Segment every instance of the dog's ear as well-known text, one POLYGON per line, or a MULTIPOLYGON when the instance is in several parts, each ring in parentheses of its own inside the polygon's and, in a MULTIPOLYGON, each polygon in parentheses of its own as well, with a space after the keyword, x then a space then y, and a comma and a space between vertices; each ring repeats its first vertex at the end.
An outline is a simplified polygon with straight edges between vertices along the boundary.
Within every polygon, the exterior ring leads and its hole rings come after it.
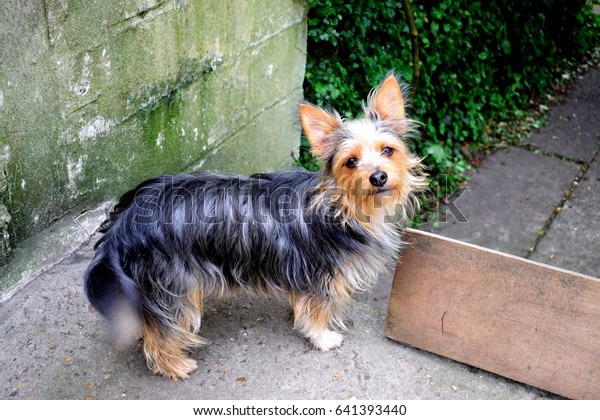
POLYGON ((339 115, 330 113, 318 107, 308 103, 302 103, 300 106, 300 118, 304 132, 310 144, 314 154, 324 161, 333 153, 335 144, 332 134, 336 128, 340 126, 342 122, 339 115))
POLYGON ((377 112, 381 119, 398 123, 405 119, 405 106, 402 91, 396 77, 391 73, 378 88, 373 91, 369 97, 368 106, 371 109, 377 112))

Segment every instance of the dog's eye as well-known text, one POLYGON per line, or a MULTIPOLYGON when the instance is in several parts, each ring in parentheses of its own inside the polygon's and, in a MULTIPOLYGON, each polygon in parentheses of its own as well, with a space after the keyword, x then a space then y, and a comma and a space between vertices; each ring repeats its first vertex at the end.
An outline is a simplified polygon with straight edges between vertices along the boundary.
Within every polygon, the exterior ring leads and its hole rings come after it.
POLYGON ((351 169, 356 167, 357 163, 358 163, 358 159, 354 158, 351 158, 346 161, 345 166, 351 169))
POLYGON ((382 154, 388 157, 389 157, 394 153, 394 149, 390 147, 384 147, 382 150, 382 154))

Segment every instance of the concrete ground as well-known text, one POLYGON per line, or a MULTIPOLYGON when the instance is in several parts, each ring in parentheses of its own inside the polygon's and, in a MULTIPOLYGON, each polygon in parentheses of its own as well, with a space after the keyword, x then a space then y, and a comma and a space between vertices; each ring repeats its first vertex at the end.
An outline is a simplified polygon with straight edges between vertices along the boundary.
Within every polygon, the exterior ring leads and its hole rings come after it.
POLYGON ((90 241, 58 265, 41 275, 0 307, 1 348, 0 397, 14 399, 323 399, 464 399, 535 399, 547 397, 543 392, 389 340, 383 334, 384 314, 359 301, 348 307, 347 318, 351 326, 340 349, 326 353, 314 350, 308 342, 292 329, 291 311, 287 304, 273 299, 256 299, 242 298, 228 302, 210 302, 202 333, 212 344, 192 352, 200 367, 188 380, 175 382, 152 375, 145 365, 139 343, 124 349, 116 349, 108 342, 105 322, 89 306, 82 292, 82 275, 93 254, 90 241))
MULTIPOLYGON (((23 244, 14 252, 11 263, 0 270, 2 299, 0 311, 0 399, 348 399, 545 399, 557 396, 387 339, 382 332, 391 280, 383 278, 379 286, 350 305, 346 314, 349 326, 342 348, 325 353, 313 349, 305 339, 291 329, 291 311, 287 304, 273 299, 240 298, 230 301, 210 302, 202 333, 212 344, 192 352, 200 367, 188 380, 175 382, 152 375, 145 365, 139 342, 127 348, 116 349, 108 341, 106 324, 87 302, 82 290, 82 275, 92 257, 93 230, 103 218, 103 208, 63 220, 59 230, 56 226, 43 233, 45 240, 23 244)), ((488 157, 474 173, 468 187, 455 204, 468 221, 460 224, 450 216, 436 233, 591 275, 600 278, 600 159, 598 152, 600 141, 600 68, 586 73, 561 105, 550 111, 547 125, 527 140, 528 144, 507 148, 488 157)))
POLYGON ((600 278, 600 156, 600 68, 594 68, 581 76, 562 104, 551 109, 547 117, 547 124, 518 146, 507 148, 487 157, 470 179, 466 189, 454 203, 467 220, 462 224, 448 213, 448 221, 431 231, 439 234, 551 265, 600 278))

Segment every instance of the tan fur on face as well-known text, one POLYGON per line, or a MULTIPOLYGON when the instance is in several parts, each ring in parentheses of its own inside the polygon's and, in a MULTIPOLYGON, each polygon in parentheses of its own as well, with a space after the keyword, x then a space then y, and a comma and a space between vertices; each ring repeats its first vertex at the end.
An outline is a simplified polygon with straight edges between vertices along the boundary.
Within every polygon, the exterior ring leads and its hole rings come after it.
POLYGON ((300 109, 302 124, 313 150, 322 160, 331 162, 331 174, 335 180, 325 178, 320 189, 321 194, 314 199, 313 206, 335 202, 338 207, 338 215, 346 219, 354 219, 361 223, 366 229, 375 230, 382 226, 389 215, 401 222, 407 223, 413 208, 419 206, 414 194, 428 186, 423 166, 418 158, 412 155, 405 142, 413 133, 414 122, 406 117, 404 97, 400 86, 393 74, 388 76, 382 84, 370 94, 365 109, 366 118, 350 121, 342 121, 337 113, 330 113, 309 104, 303 104, 300 109), (378 170, 387 173, 387 182, 382 188, 373 186, 369 179, 378 170), (345 164, 352 158, 357 160, 355 167, 349 167, 345 164), (387 146, 394 150, 389 157, 383 151, 387 146))
POLYGON ((423 188, 426 184, 425 179, 421 176, 422 166, 419 160, 413 157, 403 142, 389 133, 377 130, 373 122, 366 120, 362 120, 354 124, 357 128, 358 135, 354 138, 345 139, 338 147, 338 152, 335 157, 332 171, 337 185, 341 190, 340 204, 345 208, 348 216, 356 219, 368 227, 371 223, 381 219, 386 215, 391 215, 397 210, 396 205, 407 205, 410 194, 423 188), (378 187, 373 186, 369 180, 372 174, 380 170, 387 174, 388 179, 384 187, 388 191, 380 192, 378 187), (357 159, 356 167, 352 168, 347 167, 346 162, 351 158, 357 159), (386 156, 383 150, 388 147, 394 150, 391 156, 386 156))

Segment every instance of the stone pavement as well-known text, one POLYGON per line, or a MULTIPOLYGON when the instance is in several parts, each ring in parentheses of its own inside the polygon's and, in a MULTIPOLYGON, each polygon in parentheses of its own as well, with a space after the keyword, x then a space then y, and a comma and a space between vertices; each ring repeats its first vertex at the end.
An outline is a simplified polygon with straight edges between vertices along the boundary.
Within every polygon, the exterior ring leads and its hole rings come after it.
POLYGON ((600 278, 600 68, 594 68, 581 76, 562 104, 551 109, 547 117, 547 124, 517 147, 510 147, 488 156, 473 175, 465 191, 453 202, 467 220, 462 224, 448 212, 448 221, 431 231, 446 236, 600 278))
MULTIPOLYGON (((315 350, 291 328, 291 311, 287 304, 271 299, 240 298, 231 301, 210 302, 202 333, 212 344, 192 352, 200 367, 188 380, 175 382, 151 375, 144 363, 139 343, 127 348, 117 349, 109 344, 105 322, 92 311, 83 294, 82 275, 93 254, 94 236, 73 252, 73 243, 63 247, 37 246, 40 253, 47 249, 63 259, 58 263, 43 262, 42 269, 21 264, 19 277, 5 269, 1 274, 22 286, 10 296, 6 294, 0 306, 0 399, 346 399, 350 397, 361 399, 535 399, 556 397, 541 391, 503 378, 387 339, 382 333, 391 279, 383 278, 379 287, 363 295, 348 308, 346 315, 350 328, 340 349, 324 353, 315 350)), ((600 246, 600 159, 598 155, 600 124, 600 68, 585 74, 563 104, 550 111, 547 125, 527 140, 528 145, 507 148, 488 157, 473 176, 466 190, 455 203, 467 219, 467 223, 458 223, 450 217, 437 231, 441 234, 598 277, 600 246)), ((90 237, 90 226, 96 226, 103 211, 93 211, 64 223, 75 232, 70 238, 90 237)), ((65 245, 69 240, 49 230, 46 235, 65 245)), ((15 250, 19 260, 26 261, 27 249, 15 250)))

